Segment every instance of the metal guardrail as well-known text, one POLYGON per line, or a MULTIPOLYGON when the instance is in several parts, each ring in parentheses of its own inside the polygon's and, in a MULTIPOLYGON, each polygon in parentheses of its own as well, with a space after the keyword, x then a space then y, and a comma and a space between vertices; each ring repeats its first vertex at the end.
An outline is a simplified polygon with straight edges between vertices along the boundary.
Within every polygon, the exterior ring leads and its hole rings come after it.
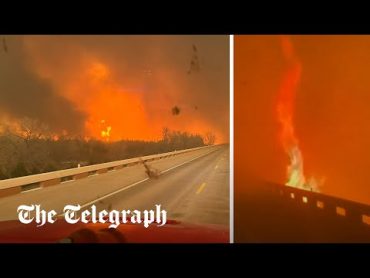
POLYGON ((32 175, 9 179, 3 180, 0 181, 0 197, 3 197, 20 193, 23 191, 29 190, 41 187, 46 187, 59 184, 71 180, 75 180, 87 177, 92 175, 105 173, 112 170, 116 170, 141 163, 140 159, 146 162, 169 157, 206 148, 213 148, 218 146, 203 146, 205 147, 200 147, 170 152, 159 154, 116 161, 68 169, 32 175))
POLYGON ((355 223, 361 223, 370 227, 370 206, 365 204, 360 203, 323 194, 311 191, 304 190, 288 186, 284 186, 279 184, 274 184, 270 188, 274 193, 279 195, 282 197, 298 203, 308 207, 312 209, 316 209, 333 216, 341 217, 345 220, 355 223))

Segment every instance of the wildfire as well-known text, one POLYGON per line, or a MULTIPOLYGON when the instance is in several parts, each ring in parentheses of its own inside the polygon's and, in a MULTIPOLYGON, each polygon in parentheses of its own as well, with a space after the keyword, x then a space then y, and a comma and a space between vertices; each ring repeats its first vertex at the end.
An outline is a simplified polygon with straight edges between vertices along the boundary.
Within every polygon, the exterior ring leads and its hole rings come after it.
MULTIPOLYGON (((110 126, 106 126, 101 132, 101 137, 107 141, 109 141, 111 133, 112 127, 110 126)), ((106 121, 105 123, 105 120, 102 120, 101 123, 103 125, 105 125, 106 121)))
MULTIPOLYGON (((53 42, 60 40, 44 37, 28 37, 23 40, 32 65, 32 69, 37 75, 53 84, 56 93, 62 96, 79 112, 84 113, 84 123, 80 130, 81 135, 85 140, 92 139, 115 141, 131 139, 148 140, 160 140, 163 127, 195 133, 203 133, 210 129, 215 133, 218 142, 226 141, 224 135, 207 119, 209 110, 208 106, 202 106, 202 98, 189 98, 189 105, 183 96, 188 91, 179 82, 189 82, 189 77, 180 78, 178 83, 173 77, 179 76, 177 69, 164 63, 160 63, 155 70, 145 68, 144 73, 139 70, 141 58, 131 71, 130 66, 131 57, 124 58, 126 54, 108 53, 104 47, 92 48, 72 38, 61 38, 59 43, 55 46, 53 42), (169 111, 174 104, 181 104, 181 117, 174 117, 169 111), (65 44, 71 48, 66 52, 58 47, 65 44), (57 47, 52 51, 43 51, 45 46, 57 47), (109 128, 100 124, 102 119, 109 123, 109 128), (196 113, 190 109, 190 105, 197 105, 196 113), (60 61, 60 67, 55 67, 55 61, 60 61), (122 57, 122 59, 113 59, 109 57, 122 57), (64 52, 63 57, 59 56, 60 51, 64 52)), ((194 76, 191 82, 198 82, 194 76)))
POLYGON ((302 153, 299 147, 299 143, 295 131, 293 120, 294 117, 295 101, 297 89, 301 76, 302 66, 294 51, 293 45, 288 37, 282 37, 281 43, 284 56, 288 64, 288 68, 283 78, 279 92, 277 106, 277 112, 278 120, 281 126, 281 131, 280 136, 281 142, 285 151, 288 155, 290 160, 290 163, 287 168, 287 174, 288 180, 285 185, 308 190, 319 191, 318 189, 319 185, 314 178, 311 178, 307 181, 304 174, 303 159, 302 153))
POLYGON ((106 141, 116 141, 125 138, 140 138, 148 136, 145 132, 150 130, 142 128, 147 124, 147 115, 140 95, 126 90, 117 81, 108 65, 101 62, 90 62, 84 65, 84 73, 79 78, 72 81, 73 86, 68 92, 77 92, 68 96, 72 102, 76 103, 80 110, 85 111, 88 116, 85 126, 85 135, 94 138, 100 139, 106 141))

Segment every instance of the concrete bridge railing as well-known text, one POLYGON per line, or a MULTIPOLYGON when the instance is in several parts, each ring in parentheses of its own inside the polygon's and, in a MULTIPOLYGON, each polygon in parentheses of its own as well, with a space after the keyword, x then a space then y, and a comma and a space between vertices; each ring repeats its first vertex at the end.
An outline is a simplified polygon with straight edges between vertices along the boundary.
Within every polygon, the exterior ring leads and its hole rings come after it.
POLYGON ((87 177, 93 175, 105 173, 114 170, 116 170, 141 163, 140 160, 147 162, 165 158, 202 149, 218 147, 216 146, 203 146, 205 147, 200 147, 152 155, 104 163, 62 170, 27 176, 3 180, 0 181, 0 197, 3 197, 16 194, 33 189, 61 184, 66 181, 75 180, 87 177))
POLYGON ((311 191, 304 190, 288 186, 277 184, 270 184, 269 189, 273 193, 278 195, 282 198, 286 198, 289 202, 295 202, 300 205, 309 207, 311 209, 315 209, 332 216, 342 217, 344 221, 352 222, 356 224, 361 223, 367 225, 370 229, 370 206, 368 205, 352 201, 331 196, 311 191))

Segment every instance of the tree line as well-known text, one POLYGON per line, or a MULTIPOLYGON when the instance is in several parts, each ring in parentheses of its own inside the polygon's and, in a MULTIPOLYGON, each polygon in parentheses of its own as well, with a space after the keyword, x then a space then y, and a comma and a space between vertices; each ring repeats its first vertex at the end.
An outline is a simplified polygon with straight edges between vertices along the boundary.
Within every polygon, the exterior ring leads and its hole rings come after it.
POLYGON ((34 120, 28 119, 21 121, 20 130, 15 132, 6 127, 2 127, 0 134, 0 179, 5 179, 59 170, 125 159, 166 152, 209 145, 213 145, 215 141, 215 137, 212 133, 208 133, 204 136, 178 131, 173 131, 164 127, 161 140, 155 141, 125 140, 109 142, 93 139, 86 140, 80 137, 64 136, 60 136, 56 139, 48 133, 47 127, 34 120))

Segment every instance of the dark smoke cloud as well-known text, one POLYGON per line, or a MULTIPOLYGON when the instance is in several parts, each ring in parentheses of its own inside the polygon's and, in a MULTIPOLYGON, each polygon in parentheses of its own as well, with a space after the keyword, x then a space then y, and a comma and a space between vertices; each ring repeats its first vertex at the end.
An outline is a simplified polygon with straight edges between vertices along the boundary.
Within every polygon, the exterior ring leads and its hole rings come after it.
POLYGON ((36 119, 48 125, 51 130, 56 131, 60 131, 65 130, 72 133, 76 133, 83 128, 85 117, 81 112, 76 110, 72 104, 60 95, 56 94, 50 82, 39 77, 32 71, 28 64, 28 58, 25 52, 21 37, 5 36, 8 52, 0 50, 0 112, 5 113, 14 118, 19 118, 27 117, 36 119))

